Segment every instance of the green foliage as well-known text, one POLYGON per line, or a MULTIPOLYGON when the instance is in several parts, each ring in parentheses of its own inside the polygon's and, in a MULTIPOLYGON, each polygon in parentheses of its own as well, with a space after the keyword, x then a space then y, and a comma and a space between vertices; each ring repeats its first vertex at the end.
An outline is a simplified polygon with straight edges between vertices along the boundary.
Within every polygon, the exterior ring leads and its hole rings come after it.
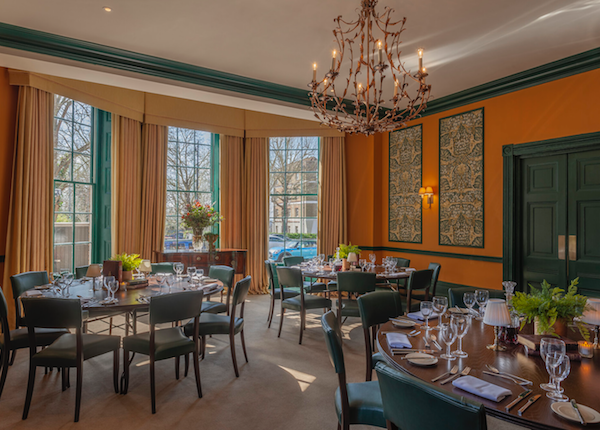
MULTIPOLYGON (((578 277, 571 282, 565 295, 565 290, 558 287, 553 287, 545 280, 542 282, 540 291, 530 284, 531 291, 528 295, 517 291, 512 299, 512 303, 515 310, 521 314, 524 314, 527 318, 522 323, 521 330, 526 322, 530 322, 537 318, 539 329, 543 332, 555 335, 553 327, 557 319, 561 319, 568 323, 575 317, 581 316, 585 310, 587 299, 585 296, 577 294, 578 277)), ((589 333, 585 326, 579 321, 575 321, 576 325, 584 338, 588 339, 589 333)))
POLYGON ((315 239, 317 238, 317 234, 303 233, 287 233, 286 236, 290 239, 295 239, 293 240, 302 239, 315 239))
POLYGON ((122 271, 131 271, 138 268, 142 261, 142 258, 140 258, 139 254, 128 254, 124 253, 122 254, 118 254, 112 257, 111 260, 116 261, 122 261, 122 271))
POLYGON ((358 256, 361 252, 361 250, 357 246, 350 243, 349 245, 341 244, 339 244, 339 248, 338 257, 341 258, 347 258, 349 254, 349 253, 354 252, 358 256))
POLYGON ((223 219, 212 205, 204 205, 197 201, 194 202, 186 205, 186 213, 181 217, 183 222, 184 227, 192 228, 194 235, 201 235, 204 228, 213 226, 214 225, 223 219))

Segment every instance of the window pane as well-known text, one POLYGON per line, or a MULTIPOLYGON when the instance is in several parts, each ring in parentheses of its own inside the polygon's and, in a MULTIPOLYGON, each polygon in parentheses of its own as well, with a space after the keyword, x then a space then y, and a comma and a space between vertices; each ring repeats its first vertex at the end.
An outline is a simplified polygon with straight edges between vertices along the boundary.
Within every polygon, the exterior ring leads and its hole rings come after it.
POLYGON ((75 190, 76 193, 75 197, 75 211, 79 213, 92 213, 92 185, 85 185, 77 184, 75 190))
POLYGON ((171 191, 167 192, 167 196, 166 203, 167 201, 166 210, 166 215, 168 216, 172 216, 177 214, 177 192, 169 192, 171 191))
POLYGON ((285 194, 301 194, 302 190, 301 189, 301 173, 287 173, 285 177, 286 181, 286 185, 285 194))
POLYGON ((196 166, 206 169, 210 169, 211 161, 211 150, 210 146, 198 145, 197 148, 197 155, 196 166))
POLYGON ((285 181, 285 173, 270 173, 270 184, 269 186, 270 190, 270 194, 283 194, 285 191, 284 187, 285 181))
POLYGON ((169 166, 167 168, 167 189, 170 190, 177 190, 177 168, 169 166))
POLYGON ((54 271, 59 272, 64 270, 71 271, 73 270, 73 247, 72 243, 67 245, 56 245, 54 248, 54 271))
POLYGON ((197 184, 197 172, 195 168, 180 167, 178 170, 178 189, 184 191, 195 191, 197 184))
POLYGON ((318 172, 319 165, 318 150, 308 150, 303 152, 303 172, 318 172))
POLYGON ((211 185, 210 170, 206 169, 198 169, 197 176, 198 174, 198 185, 196 189, 199 191, 208 192, 211 190, 211 185))
POLYGON ((73 181, 81 182, 85 182, 87 183, 91 182, 91 157, 87 155, 77 154, 75 153, 73 156, 73 181))
POLYGON ((73 205, 73 184, 60 182, 55 182, 55 192, 54 190, 55 205, 54 209, 55 213, 64 212, 72 213, 74 208, 73 205))
POLYGON ((73 133, 73 150, 79 152, 87 154, 91 154, 91 126, 76 124, 74 124, 73 133))
POLYGON ((316 237, 318 230, 318 222, 316 218, 312 219, 303 219, 302 224, 303 233, 306 235, 311 235, 309 236, 305 236, 316 239, 316 237))
POLYGON ((71 167, 72 154, 73 153, 59 150, 54 150, 54 178, 59 180, 70 181, 71 179, 71 173, 72 165, 71 167))
POLYGON ((75 244, 75 267, 86 266, 91 263, 91 242, 86 244, 75 244))
POLYGON ((70 121, 72 120, 73 110, 73 100, 63 96, 55 95, 54 100, 54 114, 55 118, 66 118, 70 121))
POLYGON ((302 217, 312 217, 316 218, 318 215, 318 198, 315 194, 315 196, 306 196, 302 198, 302 217))
POLYGON ((288 150, 286 154, 286 162, 287 164, 286 169, 289 173, 291 171, 296 172, 301 171, 302 167, 302 151, 296 150, 288 150))
POLYGON ((73 241, 73 216, 69 214, 54 214, 54 243, 68 243, 73 241))
POLYGON ((92 115, 92 106, 84 104, 79 102, 75 102, 73 108, 74 122, 85 125, 91 126, 92 120, 91 121, 92 115))
POLYGON ((54 147, 56 148, 70 151, 72 148, 72 124, 61 119, 55 119, 55 124, 54 147))
POLYGON ((318 173, 303 173, 301 177, 302 179, 302 194, 318 194, 318 173))
POLYGON ((280 172, 284 171, 285 167, 286 155, 285 151, 277 150, 270 150, 270 172, 280 172))
POLYGON ((92 237, 91 236, 91 219, 90 215, 83 215, 79 214, 75 216, 75 242, 91 242, 92 237))

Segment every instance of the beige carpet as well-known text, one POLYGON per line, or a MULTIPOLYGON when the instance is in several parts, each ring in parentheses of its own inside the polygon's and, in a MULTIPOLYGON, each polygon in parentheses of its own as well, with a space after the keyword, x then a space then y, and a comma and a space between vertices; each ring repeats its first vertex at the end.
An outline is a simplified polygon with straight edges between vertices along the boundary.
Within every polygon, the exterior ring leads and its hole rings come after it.
MULTIPOLYGON (((0 402, 0 429, 165 429, 335 429, 337 423, 333 399, 338 380, 329 361, 320 324, 321 313, 316 311, 309 314, 302 346, 298 344, 298 329, 299 319, 296 313, 287 313, 281 337, 277 338, 279 316, 275 316, 271 329, 267 329, 266 318, 269 302, 268 296, 250 296, 246 306, 246 335, 249 363, 245 363, 238 335, 236 337, 240 377, 236 378, 233 370, 227 336, 216 336, 208 340, 208 355, 200 365, 203 391, 203 399, 197 398, 192 368, 188 377, 183 378, 183 361, 180 381, 175 380, 173 359, 157 363, 157 414, 151 415, 147 357, 137 355, 132 365, 129 393, 125 395, 115 394, 112 387, 112 354, 85 361, 84 368, 82 406, 80 423, 73 423, 75 388, 74 370, 71 371, 71 388, 62 393, 59 374, 55 371, 45 376, 39 368, 29 418, 25 421, 21 420, 27 380, 28 350, 19 351, 15 365, 10 368, 6 386, 0 402)), ((344 326, 344 350, 349 383, 364 381, 364 342, 359 320, 350 318, 344 326)), ((356 426, 352 429, 361 430, 369 427, 356 426)), ((495 420, 490 427, 499 428, 495 420)), ((103 323, 97 323, 96 328, 101 329, 103 323)))

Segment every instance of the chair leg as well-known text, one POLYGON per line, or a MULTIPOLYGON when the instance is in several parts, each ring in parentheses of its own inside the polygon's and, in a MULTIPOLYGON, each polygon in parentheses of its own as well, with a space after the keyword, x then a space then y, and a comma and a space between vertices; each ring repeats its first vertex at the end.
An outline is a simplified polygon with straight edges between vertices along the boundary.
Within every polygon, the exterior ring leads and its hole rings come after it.
POLYGON ((207 337, 203 336, 201 338, 201 344, 202 356, 201 354, 202 359, 203 361, 205 357, 206 343, 206 338, 207 337))
POLYGON ((281 311, 280 322, 278 334, 278 338, 280 337, 283 323, 284 318, 285 308, 282 308, 281 311))
POLYGON ((129 362, 129 351, 125 349, 124 349, 123 353, 124 371, 124 375, 122 380, 121 389, 121 394, 127 394, 128 390, 129 374, 130 363, 129 362))
MULTIPOLYGON (((193 352, 194 370, 197 388, 199 398, 202 398, 201 381, 200 377, 199 358, 199 353, 197 349, 193 352)), ((188 357, 187 354, 186 357, 188 357)))
POLYGON ((245 359, 245 360, 248 364, 248 360, 245 343, 244 330, 241 330, 240 337, 241 335, 241 342, 244 355, 245 359))
POLYGON ((61 377, 62 387, 61 387, 63 392, 65 391, 67 387, 66 378, 66 368, 63 367, 61 377))
POLYGON ((77 366, 76 373, 77 371, 76 380, 76 399, 75 414, 74 423, 79 421, 81 401, 82 387, 82 372, 83 362, 79 362, 77 366))
POLYGON ((14 363, 17 351, 18 350, 13 350, 11 354, 11 358, 10 359, 9 364, 11 367, 14 363))
POLYGON ((180 356, 176 356, 178 357, 175 357, 175 376, 177 380, 179 380, 180 368, 180 356))
POLYGON ((337 430, 341 430, 341 424, 338 420, 337 429, 337 430))
POLYGON ((6 381, 9 364, 9 351, 7 351, 5 347, 1 350, 0 363, 0 367, 2 370, 0 378, 0 398, 1 398, 4 386, 6 381))
POLYGON ((109 323, 109 335, 112 335, 113 322, 113 318, 111 317, 110 316, 109 323))
POLYGON ((274 312, 274 300, 271 300, 269 312, 268 317, 268 328, 272 327, 271 326, 273 316, 274 312))
POLYGON ((155 365, 154 360, 150 359, 150 374, 151 396, 151 400, 152 414, 156 413, 155 389, 155 365))
POLYGON ((386 420, 386 429, 389 430, 398 430, 398 426, 395 425, 395 424, 388 420, 386 420))
POLYGON ((237 364, 235 348, 235 341, 234 343, 235 336, 232 332, 229 337, 230 342, 230 346, 232 357, 233 364, 236 377, 239 377, 239 372, 237 364))
POLYGON ((35 381, 36 370, 36 366, 35 366, 30 363, 29 375, 28 380, 26 399, 22 418, 23 420, 27 419, 31 403, 33 390, 35 381))
POLYGON ((114 351, 113 358, 113 381, 115 393, 119 394, 119 349, 118 349, 114 351))
POLYGON ((189 369, 189 358, 190 360, 189 354, 185 354, 184 359, 184 364, 185 362, 184 369, 184 377, 187 377, 189 369))
POLYGON ((305 312, 303 308, 300 312, 301 316, 300 328, 299 343, 300 345, 302 342, 302 340, 305 323, 305 312))

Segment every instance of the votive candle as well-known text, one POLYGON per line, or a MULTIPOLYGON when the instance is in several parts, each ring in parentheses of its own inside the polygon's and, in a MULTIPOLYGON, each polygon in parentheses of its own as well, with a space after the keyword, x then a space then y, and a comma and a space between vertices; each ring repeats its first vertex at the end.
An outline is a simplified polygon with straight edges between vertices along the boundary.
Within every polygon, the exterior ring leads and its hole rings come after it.
POLYGON ((578 341, 578 350, 580 355, 584 358, 593 358, 594 352, 594 347, 592 343, 587 341, 578 341))

